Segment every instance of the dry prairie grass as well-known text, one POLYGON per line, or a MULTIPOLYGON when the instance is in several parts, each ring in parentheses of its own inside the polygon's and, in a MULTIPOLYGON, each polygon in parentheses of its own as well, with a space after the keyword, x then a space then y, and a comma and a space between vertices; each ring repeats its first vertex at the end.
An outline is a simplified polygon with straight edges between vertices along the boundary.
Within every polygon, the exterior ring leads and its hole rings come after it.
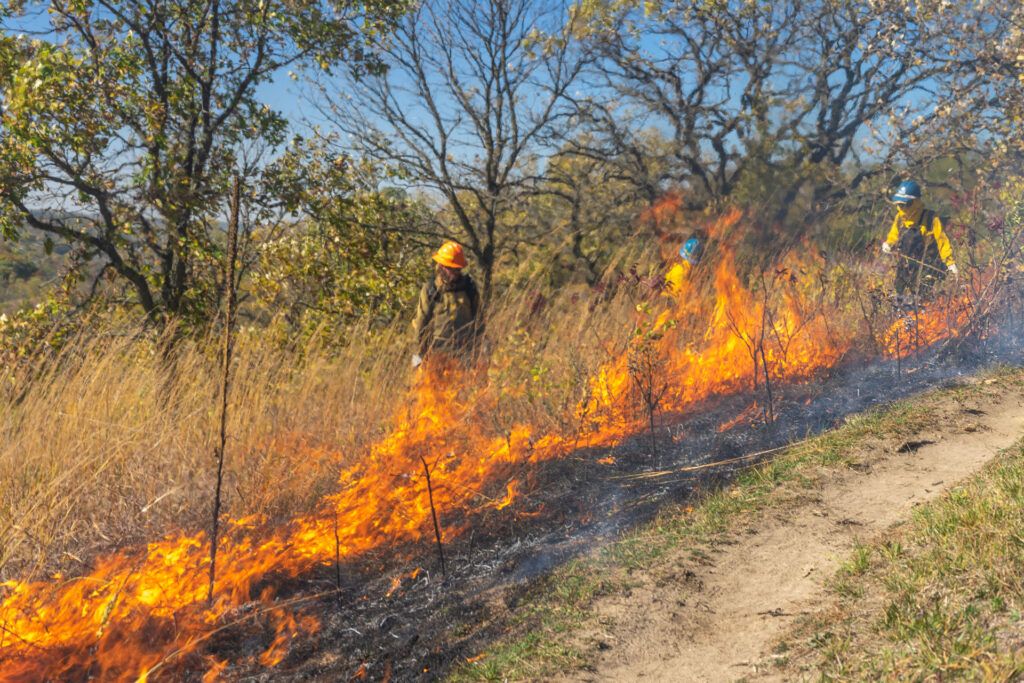
MULTIPOLYGON (((0 578, 33 578, 58 570, 77 574, 100 552, 142 543, 178 529, 191 532, 208 527, 215 473, 213 452, 220 379, 216 338, 180 340, 169 360, 158 352, 162 340, 92 324, 81 336, 0 393, 0 578)), ((257 328, 243 328, 238 338, 230 399, 224 515, 272 524, 311 510, 324 494, 334 489, 341 469, 364 455, 401 414, 414 375, 408 361, 412 346, 407 320, 385 329, 347 331, 351 342, 339 350, 320 342, 334 332, 326 329, 299 348, 283 348, 257 328)), ((661 272, 656 244, 623 248, 596 287, 570 283, 557 286, 532 273, 510 282, 489 308, 481 369, 462 390, 477 408, 472 427, 506 439, 513 425, 529 424, 535 433, 570 435, 583 427, 578 410, 601 366, 624 353, 637 326, 637 305, 667 306, 650 274, 661 272)), ((879 281, 878 270, 846 267, 836 268, 845 280, 830 279, 827 297, 813 274, 800 274, 807 284, 805 317, 828 315, 835 332, 855 338, 861 347, 877 346, 876 334, 886 326, 885 312, 868 313, 856 303, 868 284, 879 281)), ((713 282, 698 277, 688 295, 714 306, 713 282)), ((679 344, 699 343, 705 328, 698 324, 679 344)), ((781 301, 793 292, 780 288, 774 296, 781 301)))
MULTIPOLYGON (((154 340, 90 332, 71 342, 22 396, 0 406, 0 566, 5 574, 27 575, 83 561, 102 550, 148 539, 173 528, 196 528, 207 517, 213 482, 213 445, 218 368, 215 344, 205 340, 180 342, 169 361, 162 357, 154 340)), ((312 504, 332 485, 338 465, 357 451, 387 414, 404 378, 396 370, 399 347, 392 332, 375 337, 372 353, 367 339, 335 355, 313 351, 302 356, 264 344, 258 334, 243 333, 239 340, 231 400, 227 478, 227 515, 262 515, 272 520, 312 504)))
MULTIPOLYGON (((0 578, 35 577, 58 570, 77 574, 99 553, 148 541, 172 531, 207 528, 215 475, 214 448, 220 368, 216 338, 179 341, 168 359, 159 352, 163 340, 140 333, 93 325, 54 356, 35 364, 33 376, 16 381, 17 388, 0 394, 0 578)), ((256 329, 243 329, 238 336, 231 389, 225 483, 225 516, 236 518, 252 516, 254 523, 275 523, 307 510, 336 485, 338 472, 383 435, 400 409, 413 376, 408 360, 412 341, 405 320, 384 330, 354 332, 345 348, 328 350, 316 337, 301 349, 283 349, 256 329)), ((517 421, 551 427, 570 419, 593 370, 628 339, 635 299, 651 292, 636 278, 604 295, 582 285, 564 287, 553 299, 540 298, 541 282, 528 278, 514 284, 489 310, 486 351, 489 361, 487 385, 500 394, 486 423, 497 435, 517 421)))

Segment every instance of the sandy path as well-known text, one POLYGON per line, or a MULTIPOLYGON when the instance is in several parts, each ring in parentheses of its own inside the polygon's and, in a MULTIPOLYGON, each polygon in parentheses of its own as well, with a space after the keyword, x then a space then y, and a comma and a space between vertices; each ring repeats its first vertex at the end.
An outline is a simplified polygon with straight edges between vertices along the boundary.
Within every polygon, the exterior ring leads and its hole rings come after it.
POLYGON ((725 681, 754 678, 766 670, 771 645, 799 614, 815 610, 826 594, 822 582, 833 574, 858 539, 867 540, 908 516, 913 506, 934 498, 984 465, 998 451, 1009 446, 1024 433, 1024 402, 1018 392, 1006 392, 999 395, 969 400, 966 406, 946 405, 948 430, 939 426, 917 438, 934 442, 905 455, 892 452, 869 459, 870 465, 827 478, 812 501, 789 510, 771 511, 713 554, 708 563, 698 565, 682 550, 675 571, 670 560, 627 595, 611 597, 598 603, 597 614, 608 630, 589 635, 601 652, 594 671, 577 673, 571 681, 725 681))

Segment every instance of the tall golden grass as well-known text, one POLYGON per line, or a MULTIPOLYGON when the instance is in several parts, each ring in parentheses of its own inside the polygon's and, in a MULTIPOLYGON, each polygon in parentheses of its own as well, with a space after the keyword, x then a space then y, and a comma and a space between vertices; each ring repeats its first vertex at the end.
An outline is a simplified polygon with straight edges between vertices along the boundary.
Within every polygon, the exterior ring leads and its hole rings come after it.
MULTIPOLYGON (((176 529, 195 530, 208 526, 215 472, 214 450, 220 370, 217 337, 178 340, 169 356, 161 351, 167 341, 129 326, 95 323, 64 345, 58 354, 41 360, 0 396, 0 578, 41 576, 55 571, 78 572, 98 554, 126 545, 143 543, 176 529)), ((340 350, 321 342, 334 332, 322 329, 300 348, 283 348, 260 329, 243 327, 238 336, 230 398, 224 514, 232 518, 252 517, 252 524, 273 523, 313 508, 317 500, 335 487, 338 471, 386 432, 415 374, 408 363, 413 344, 406 319, 386 329, 370 329, 368 321, 347 334, 352 341, 340 350)), ((635 279, 605 294, 580 284, 567 286, 545 299, 543 278, 532 274, 509 284, 488 311, 486 378, 504 388, 489 423, 495 434, 524 419, 541 427, 570 419, 593 371, 628 340, 635 302, 651 290, 635 279)), ((612 283, 623 264, 640 261, 652 273, 656 256, 630 248, 615 259, 605 278, 612 283)))
MULTIPOLYGON (((0 393, 0 578, 34 578, 57 571, 78 573, 98 554, 123 546, 140 544, 175 530, 195 531, 208 526, 215 474, 214 447, 220 374, 217 337, 183 339, 165 355, 166 339, 97 322, 64 345, 58 354, 40 361, 0 393)), ((299 347, 284 347, 263 329, 243 327, 238 336, 230 398, 224 512, 230 519, 250 518, 252 524, 272 524, 309 510, 337 485, 338 472, 385 434, 402 408, 415 374, 409 363, 413 343, 406 319, 379 330, 368 321, 346 332, 346 347, 323 343, 336 331, 321 329, 299 347)), ((504 437, 514 424, 531 424, 537 433, 572 434, 578 411, 602 365, 622 355, 636 329, 638 305, 667 306, 656 287, 664 267, 657 243, 622 247, 595 289, 579 282, 552 288, 545 275, 525 274, 508 282, 488 308, 486 337, 476 381, 487 383, 487 414, 474 415, 474 427, 504 437)), ((808 281, 808 317, 827 311, 835 334, 855 336, 864 347, 879 352, 879 337, 892 319, 869 320, 866 291, 884 281, 884 268, 850 261, 822 265, 817 272, 785 274, 808 281)), ((714 301, 709 278, 698 278, 690 295, 714 301)), ((789 290, 779 287, 780 301, 789 290)))
MULTIPOLYGON (((43 375, 35 379, 19 402, 0 406, 0 513, 3 522, 0 567, 23 574, 83 560, 106 548, 144 540, 170 528, 199 525, 212 490, 217 360, 213 340, 181 341, 169 360, 158 353, 159 341, 92 331, 71 342, 43 375)), ((301 358, 263 343, 258 333, 240 335, 231 405, 226 485, 229 515, 278 516, 314 502, 332 482, 332 468, 373 434, 373 428, 386 413, 401 377, 395 372, 398 348, 386 334, 352 345, 336 356, 313 352, 301 358)))

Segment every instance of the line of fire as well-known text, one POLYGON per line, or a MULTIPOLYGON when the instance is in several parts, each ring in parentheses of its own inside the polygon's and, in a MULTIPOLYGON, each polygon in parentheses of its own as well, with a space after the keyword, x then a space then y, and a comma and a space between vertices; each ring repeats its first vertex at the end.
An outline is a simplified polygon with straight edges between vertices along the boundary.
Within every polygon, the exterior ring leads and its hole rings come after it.
MULTIPOLYGON (((392 601, 435 599, 469 577, 501 575, 500 564, 476 561, 512 537, 550 539, 554 529, 570 527, 556 548, 527 547, 516 566, 548 565, 581 550, 593 538, 628 526, 666 500, 681 500, 741 466, 757 463, 759 453, 835 423, 849 412, 952 372, 942 359, 1002 341, 1011 302, 1005 276, 994 267, 909 313, 897 311, 865 344, 865 326, 855 311, 831 305, 827 282, 838 266, 811 250, 792 249, 755 278, 740 279, 735 260, 736 237, 750 217, 733 210, 707 225, 709 249, 696 275, 706 281, 638 305, 632 341, 588 380, 588 395, 573 408, 572 427, 559 432, 517 423, 495 438, 479 422, 482 409, 516 387, 498 386, 473 370, 445 364, 425 364, 388 433, 339 475, 336 489, 315 512, 269 531, 251 519, 232 519, 219 540, 217 590, 208 601, 209 539, 205 533, 179 533, 97 559, 86 573, 31 582, 7 581, 0 590, 0 678, 7 680, 100 680, 217 679, 228 671, 285 666, 304 655, 294 644, 326 626, 362 637, 356 615, 376 605, 379 630, 387 632, 392 601), (568 488, 549 487, 553 472, 577 472, 568 488), (865 403, 850 402, 863 391, 865 403)), ((423 672, 439 665, 428 659, 415 663, 423 672)), ((378 667, 371 678, 386 677, 378 667)))

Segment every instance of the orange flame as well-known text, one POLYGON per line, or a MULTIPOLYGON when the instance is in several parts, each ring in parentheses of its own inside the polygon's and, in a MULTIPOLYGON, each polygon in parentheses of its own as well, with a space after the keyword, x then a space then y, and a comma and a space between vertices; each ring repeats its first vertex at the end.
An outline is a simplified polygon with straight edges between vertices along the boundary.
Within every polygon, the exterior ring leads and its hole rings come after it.
POLYGON ((319 621, 313 616, 298 617, 285 613, 279 618, 274 639, 270 645, 258 658, 259 663, 266 667, 273 667, 282 662, 289 650, 288 646, 291 640, 301 633, 313 633, 319 628, 319 621))
MULTIPOLYGON (((918 350, 927 348, 940 341, 958 337, 970 320, 973 307, 969 295, 962 295, 950 302, 940 301, 931 301, 922 305, 918 310, 906 313, 893 322, 886 331, 883 339, 886 355, 891 358, 907 358, 918 350)), ((986 280, 990 277, 985 275, 981 279, 986 280)))
POLYGON ((682 195, 677 192, 669 191, 648 208, 641 212, 639 219, 642 224, 649 225, 655 234, 660 236, 673 226, 679 216, 683 201, 682 195))
MULTIPOLYGON (((669 379, 658 409, 679 412, 712 395, 749 389, 758 376, 787 381, 806 379, 838 362, 850 348, 854 334, 832 334, 824 314, 810 315, 801 307, 801 294, 787 278, 767 278, 756 291, 744 287, 738 278, 732 251, 723 243, 713 280, 715 299, 710 302, 684 290, 672 308, 652 317, 627 351, 607 363, 590 382, 589 396, 577 409, 585 434, 535 433, 531 424, 514 425, 509 436, 494 436, 468 422, 483 407, 494 405, 495 388, 463 381, 456 367, 429 364, 411 391, 408 408, 395 415, 393 430, 339 477, 339 491, 326 498, 321 510, 261 536, 250 520, 233 520, 219 544, 216 600, 206 603, 209 545, 205 534, 172 534, 143 548, 129 549, 98 559, 88 576, 67 580, 25 582, 13 580, 0 584, 0 680, 76 679, 129 680, 172 668, 185 655, 198 652, 230 611, 257 599, 269 603, 274 590, 259 588, 270 579, 295 578, 338 557, 350 558, 377 548, 432 538, 432 513, 420 457, 432 464, 433 506, 449 518, 444 535, 450 539, 463 530, 453 513, 471 514, 487 507, 506 510, 518 499, 523 466, 566 455, 580 445, 611 446, 644 428, 632 391, 637 353, 648 353, 659 366, 659 375, 669 379)), ((278 611, 273 618, 277 635, 257 660, 269 668, 282 661, 295 634, 317 628, 316 619, 278 611)), ((712 226, 713 237, 732 233, 743 215, 735 210, 712 226)), ((925 325, 932 342, 950 331, 925 325)), ((227 665, 214 661, 207 675, 215 677, 227 665)), ((398 578, 388 595, 401 585, 398 578)))
POLYGON ((518 483, 514 480, 508 481, 506 495, 504 499, 495 503, 495 510, 501 510, 511 505, 515 497, 515 491, 518 483))
POLYGON ((421 568, 417 567, 416 569, 408 573, 394 577, 389 588, 389 589, 384 596, 390 598, 401 586, 404 580, 408 579, 411 580, 415 580, 421 572, 421 568))
POLYGON ((720 424, 717 428, 717 433, 723 433, 741 424, 743 424, 751 420, 756 416, 760 409, 756 400, 751 405, 734 418, 720 424))
POLYGON ((222 661, 211 658, 206 671, 202 679, 203 683, 215 683, 220 680, 222 675, 228 666, 228 662, 226 660, 222 661))

